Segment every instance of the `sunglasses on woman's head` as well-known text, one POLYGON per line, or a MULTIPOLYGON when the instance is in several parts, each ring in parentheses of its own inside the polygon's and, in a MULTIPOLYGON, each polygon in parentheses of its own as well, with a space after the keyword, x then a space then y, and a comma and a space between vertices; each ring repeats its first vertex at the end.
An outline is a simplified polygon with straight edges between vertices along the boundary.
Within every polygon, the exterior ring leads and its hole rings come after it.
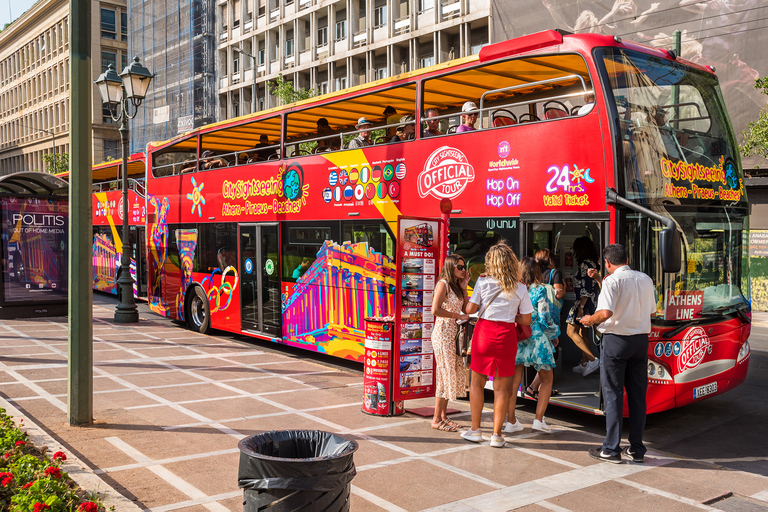
POLYGON ((456 265, 456 269, 457 269, 461 271, 467 270, 465 265, 456 265))

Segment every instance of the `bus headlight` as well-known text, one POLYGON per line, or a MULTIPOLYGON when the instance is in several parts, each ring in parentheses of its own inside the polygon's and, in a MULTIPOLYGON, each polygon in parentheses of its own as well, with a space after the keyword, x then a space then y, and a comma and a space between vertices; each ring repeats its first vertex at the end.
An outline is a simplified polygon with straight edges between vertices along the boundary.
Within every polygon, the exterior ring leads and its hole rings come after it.
POLYGON ((670 385, 674 383, 669 370, 665 364, 655 360, 649 359, 647 369, 648 380, 649 384, 664 385, 670 385))
POLYGON ((740 348, 737 359, 737 364, 742 362, 743 361, 749 357, 750 351, 749 341, 745 339, 745 341, 740 348))

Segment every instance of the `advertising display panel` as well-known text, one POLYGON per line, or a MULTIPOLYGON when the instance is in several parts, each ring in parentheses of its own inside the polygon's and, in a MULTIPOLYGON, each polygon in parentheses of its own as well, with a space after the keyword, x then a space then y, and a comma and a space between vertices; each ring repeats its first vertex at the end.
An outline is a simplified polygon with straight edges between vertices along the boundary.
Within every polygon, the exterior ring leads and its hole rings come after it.
POLYGON ((66 299, 68 278, 67 257, 68 229, 68 204, 66 199, 60 199, 13 196, 1 196, 2 219, 3 297, 4 302, 16 302, 66 299))
POLYGON ((393 390, 392 382, 393 374, 393 350, 394 322, 387 319, 373 318, 365 318, 365 363, 363 404, 362 411, 368 414, 384 416, 391 416, 404 414, 404 407, 402 401, 393 402, 392 396, 393 390))
POLYGON ((400 217, 398 222, 397 271, 398 290, 396 296, 396 327, 394 397, 395 400, 422 398, 434 396, 434 358, 431 337, 434 326, 434 318, 431 312, 432 300, 439 268, 440 255, 438 238, 440 221, 433 219, 409 217, 400 217))

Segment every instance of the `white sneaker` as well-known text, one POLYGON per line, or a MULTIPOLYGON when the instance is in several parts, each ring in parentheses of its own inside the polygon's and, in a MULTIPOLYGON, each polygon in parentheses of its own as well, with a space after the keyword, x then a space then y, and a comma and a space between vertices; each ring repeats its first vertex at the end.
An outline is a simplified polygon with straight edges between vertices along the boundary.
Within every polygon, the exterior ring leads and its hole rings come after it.
POLYGON ((490 442, 490 446, 492 447, 499 448, 503 447, 506 443, 506 441, 503 437, 499 435, 493 434, 490 442))
POLYGON ((593 361, 587 363, 587 364, 584 368, 583 376, 584 375, 585 376, 589 375, 595 371, 599 369, 599 358, 596 357, 593 361))
POLYGON ((470 429, 462 433, 461 437, 468 441, 473 442, 479 443, 483 441, 482 433, 480 429, 473 431, 470 427, 470 429))
POLYGON ((541 421, 534 419, 532 427, 532 430, 534 430, 549 434, 553 431, 552 430, 546 423, 543 418, 541 421))
POLYGON ((504 423, 503 429, 502 429, 504 433, 513 433, 523 431, 524 427, 522 423, 517 419, 514 424, 507 422, 504 423))
POLYGON ((577 365, 572 368, 572 369, 574 373, 581 374, 583 375, 586 367, 587 366, 580 364, 577 365))

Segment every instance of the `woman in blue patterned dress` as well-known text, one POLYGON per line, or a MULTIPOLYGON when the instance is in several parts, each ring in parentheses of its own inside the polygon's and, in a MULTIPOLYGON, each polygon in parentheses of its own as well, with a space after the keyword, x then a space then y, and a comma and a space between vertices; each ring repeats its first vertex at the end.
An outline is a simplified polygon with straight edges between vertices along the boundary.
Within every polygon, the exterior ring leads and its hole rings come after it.
POLYGON ((545 433, 551 433, 551 428, 545 423, 544 416, 552 390, 553 378, 553 371, 555 367, 554 348, 552 341, 560 334, 559 319, 554 317, 551 310, 545 287, 541 285, 542 274, 540 266, 532 257, 525 257, 520 264, 521 280, 527 287, 531 302, 534 306, 530 324, 532 331, 531 337, 518 343, 516 362, 516 371, 510 391, 510 401, 508 411, 510 430, 515 431, 516 420, 514 412, 516 403, 517 391, 520 385, 524 371, 524 367, 533 367, 539 374, 540 384, 536 411, 532 429, 545 433))

